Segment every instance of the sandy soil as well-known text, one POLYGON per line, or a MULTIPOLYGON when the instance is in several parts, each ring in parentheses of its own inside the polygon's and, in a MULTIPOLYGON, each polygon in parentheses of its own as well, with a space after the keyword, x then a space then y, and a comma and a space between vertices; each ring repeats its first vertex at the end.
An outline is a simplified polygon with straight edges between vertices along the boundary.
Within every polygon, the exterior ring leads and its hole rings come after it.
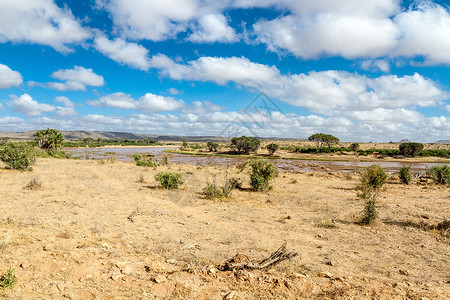
POLYGON ((356 196, 357 175, 317 173, 281 173, 273 182, 273 190, 266 193, 256 193, 245 190, 234 191, 232 198, 224 201, 205 200, 201 193, 203 187, 214 178, 221 184, 226 176, 239 178, 248 189, 248 172, 240 172, 235 168, 182 166, 172 165, 155 169, 136 166, 132 163, 95 161, 38 159, 31 173, 0 169, 0 271, 13 267, 18 281, 12 290, 0 290, 0 297, 11 299, 227 299, 445 299, 450 297, 450 250, 448 237, 436 230, 426 230, 424 224, 436 224, 450 217, 450 196, 448 188, 428 183, 401 185, 395 177, 390 178, 377 202, 379 218, 373 227, 356 225, 364 205, 356 196), (238 252, 260 261, 284 243, 300 255, 267 271, 219 271, 218 266, 238 252), (153 177, 158 171, 173 171, 181 173, 186 182, 180 190, 168 191, 159 188, 153 177), (26 187, 34 179, 42 183, 41 187, 33 190, 26 187), (138 208, 139 212, 131 221, 127 218, 138 208))

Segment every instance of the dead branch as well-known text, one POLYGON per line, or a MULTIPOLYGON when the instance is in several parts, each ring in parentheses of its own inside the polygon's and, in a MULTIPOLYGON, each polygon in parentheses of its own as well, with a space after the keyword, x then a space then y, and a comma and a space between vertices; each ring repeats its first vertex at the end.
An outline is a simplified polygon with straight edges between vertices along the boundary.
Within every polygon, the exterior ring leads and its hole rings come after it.
POLYGON ((241 254, 237 254, 232 258, 226 261, 224 265, 221 268, 223 271, 241 269, 265 269, 270 268, 283 261, 289 259, 296 257, 299 253, 295 251, 287 251, 285 242, 281 247, 274 252, 268 257, 258 262, 252 261, 245 255, 241 254))
POLYGON ((134 217, 138 215, 140 215, 144 212, 138 207, 137 206, 136 210, 135 210, 126 218, 128 219, 132 222, 134 222, 134 217))

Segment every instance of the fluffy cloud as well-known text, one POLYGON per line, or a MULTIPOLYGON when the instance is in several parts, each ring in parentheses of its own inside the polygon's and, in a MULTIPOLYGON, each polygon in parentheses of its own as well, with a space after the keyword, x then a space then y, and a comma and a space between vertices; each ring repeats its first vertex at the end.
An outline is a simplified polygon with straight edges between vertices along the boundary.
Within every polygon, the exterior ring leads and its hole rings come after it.
POLYGON ((390 65, 387 61, 382 59, 377 59, 379 60, 365 60, 360 63, 360 67, 365 70, 376 72, 377 71, 381 71, 387 73, 390 71, 390 65))
POLYGON ((78 114, 73 107, 64 107, 56 106, 44 103, 40 103, 32 98, 29 94, 24 94, 19 97, 12 95, 9 97, 11 98, 7 103, 14 111, 19 112, 29 117, 38 116, 45 112, 50 112, 54 113, 58 116, 72 116, 78 114))
POLYGON ((0 89, 5 89, 10 88, 14 86, 19 86, 23 81, 22 75, 19 72, 11 70, 8 66, 1 64, 0 65, 0 89))
POLYGON ((394 0, 360 1, 356 0, 296 1, 291 0, 279 1, 263 1, 259 4, 251 0, 237 1, 237 5, 248 7, 261 6, 277 6, 282 9, 286 9, 291 13, 271 20, 261 20, 252 25, 258 41, 267 45, 268 49, 272 51, 286 51, 305 59, 317 58, 321 56, 340 56, 351 59, 358 58, 399 57, 408 57, 423 56, 428 64, 450 63, 450 16, 449 9, 429 1, 418 1, 407 10, 401 13, 400 1, 394 0))
POLYGON ((424 2, 419 5, 417 11, 411 8, 407 11, 396 16, 395 21, 403 35, 394 54, 402 56, 413 57, 417 55, 424 56, 428 64, 432 64, 443 63, 450 64, 450 15, 448 9, 430 2, 424 2))
POLYGON ((331 71, 312 72, 305 74, 282 75, 276 67, 254 63, 245 58, 233 57, 229 58, 203 57, 185 64, 180 64, 163 55, 155 55, 151 60, 153 67, 159 68, 162 74, 173 79, 187 80, 211 81, 223 85, 230 81, 243 86, 256 89, 264 92, 268 95, 292 105, 307 108, 313 112, 329 115, 338 115, 347 110, 372 110, 378 108, 402 108, 408 106, 419 106, 423 107, 440 105, 449 95, 438 87, 433 81, 418 74, 407 76, 386 75, 375 78, 371 78, 354 73, 350 73, 343 71, 331 71))
POLYGON ((193 42, 233 42, 238 40, 233 28, 228 25, 225 16, 220 12, 232 3, 230 1, 194 0, 177 0, 155 1, 125 0, 97 0, 97 6, 107 10, 112 17, 116 31, 123 37, 134 40, 139 40, 143 39, 155 41, 160 41, 176 37, 179 33, 191 30, 192 34, 187 39, 193 42))
POLYGON ((73 91, 82 90, 86 90, 86 86, 91 86, 98 87, 104 85, 104 81, 103 77, 94 73, 92 69, 87 69, 83 67, 75 65, 73 69, 59 70, 51 74, 52 78, 58 79, 66 82, 50 82, 49 87, 57 90, 64 91, 75 90, 73 91))
POLYGON ((119 63, 127 65, 142 70, 148 70, 150 66, 148 56, 148 50, 144 47, 135 43, 130 43, 120 38, 117 38, 112 41, 107 38, 103 36, 101 36, 94 39, 94 47, 99 51, 113 60, 119 63))
POLYGON ((136 100, 135 100, 128 95, 120 92, 101 97, 97 100, 91 101, 87 101, 88 104, 94 106, 99 107, 103 107, 116 108, 128 110, 132 109, 140 111, 144 113, 152 113, 164 111, 174 111, 184 106, 184 102, 181 100, 176 100, 170 97, 165 97, 158 95, 147 93, 143 96, 136 100))
POLYGON ((28 116, 37 116, 44 112, 52 112, 56 109, 54 106, 47 104, 43 104, 39 103, 35 100, 28 94, 24 94, 19 97, 15 96, 11 96, 12 100, 8 101, 8 105, 13 108, 13 110, 21 113, 28 116))
POLYGON ((198 26, 192 31, 194 31, 188 38, 189 41, 201 43, 202 42, 235 42, 239 39, 235 33, 234 29, 227 25, 227 21, 224 15, 218 14, 208 14, 200 17, 198 21, 198 26))
POLYGON ((151 67, 160 69, 162 74, 174 79, 181 80, 189 80, 212 81, 222 85, 230 81, 233 81, 245 86, 256 87, 261 82, 265 82, 276 79, 280 74, 277 68, 273 66, 271 67, 261 64, 254 63, 243 57, 232 57, 228 58, 214 57, 202 57, 195 61, 191 61, 187 64, 178 64, 165 55, 159 54, 151 58, 151 67))
POLYGON ((0 42, 25 42, 51 46, 56 50, 62 52, 71 52, 70 45, 77 44, 89 38, 91 34, 88 30, 82 27, 67 8, 61 9, 51 0, 35 0, 31 1, 25 0, 16 0, 12 1, 0 1, 0 42))
POLYGON ((72 108, 76 106, 75 105, 71 100, 70 102, 70 99, 64 96, 59 96, 55 98, 55 102, 56 102, 64 104, 65 108, 66 107, 72 108))

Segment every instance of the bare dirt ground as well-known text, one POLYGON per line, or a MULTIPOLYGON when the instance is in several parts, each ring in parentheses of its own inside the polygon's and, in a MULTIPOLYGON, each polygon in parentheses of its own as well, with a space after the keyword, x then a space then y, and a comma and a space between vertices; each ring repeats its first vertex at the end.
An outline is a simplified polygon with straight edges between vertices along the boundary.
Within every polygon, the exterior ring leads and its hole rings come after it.
POLYGON ((136 167, 133 163, 46 159, 38 159, 32 172, 21 172, 0 168, 0 272, 12 267, 18 280, 13 289, 0 290, 0 298, 21 299, 238 299, 448 299, 450 295, 450 250, 448 237, 443 232, 425 229, 427 224, 436 224, 450 217, 450 196, 448 187, 425 183, 402 186, 394 176, 390 178, 377 201, 379 216, 376 225, 368 227, 356 224, 365 204, 356 197, 357 174, 297 173, 282 173, 272 182, 273 190, 266 193, 257 193, 246 190, 235 190, 231 199, 214 201, 204 199, 200 191, 215 178, 220 185, 226 176, 240 178, 245 188, 249 187, 248 173, 232 167, 202 167, 173 165, 155 168, 136 167), (219 266, 238 252, 257 260, 266 257, 284 243, 299 253, 297 257, 264 271, 221 271, 219 266), (161 171, 173 171, 181 173, 186 182, 180 189, 171 191, 160 189, 154 179, 154 174, 161 171), (26 187, 34 178, 43 185, 34 190, 26 187), (132 221, 127 217, 137 211, 132 221))

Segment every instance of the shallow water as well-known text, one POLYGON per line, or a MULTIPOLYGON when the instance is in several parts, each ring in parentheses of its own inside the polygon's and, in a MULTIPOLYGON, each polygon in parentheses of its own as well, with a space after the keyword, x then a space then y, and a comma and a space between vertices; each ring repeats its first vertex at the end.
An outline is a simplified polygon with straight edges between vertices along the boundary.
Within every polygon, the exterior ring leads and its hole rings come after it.
MULTIPOLYGON (((120 161, 133 161, 133 154, 152 155, 157 161, 161 162, 163 157, 167 155, 169 163, 185 164, 202 166, 213 165, 218 165, 227 166, 238 165, 249 160, 246 158, 239 158, 211 156, 197 156, 167 153, 163 150, 176 149, 172 147, 158 147, 146 148, 142 147, 130 148, 121 148, 88 148, 64 149, 73 155, 82 159, 103 159, 114 158, 120 161)), ((269 159, 273 163, 282 171, 295 172, 321 171, 332 172, 348 172, 360 168, 364 168, 374 164, 377 164, 387 171, 394 172, 405 164, 401 162, 385 161, 368 162, 358 161, 325 161, 303 160, 269 159)), ((412 172, 424 172, 429 168, 440 164, 438 163, 408 163, 412 172)))

